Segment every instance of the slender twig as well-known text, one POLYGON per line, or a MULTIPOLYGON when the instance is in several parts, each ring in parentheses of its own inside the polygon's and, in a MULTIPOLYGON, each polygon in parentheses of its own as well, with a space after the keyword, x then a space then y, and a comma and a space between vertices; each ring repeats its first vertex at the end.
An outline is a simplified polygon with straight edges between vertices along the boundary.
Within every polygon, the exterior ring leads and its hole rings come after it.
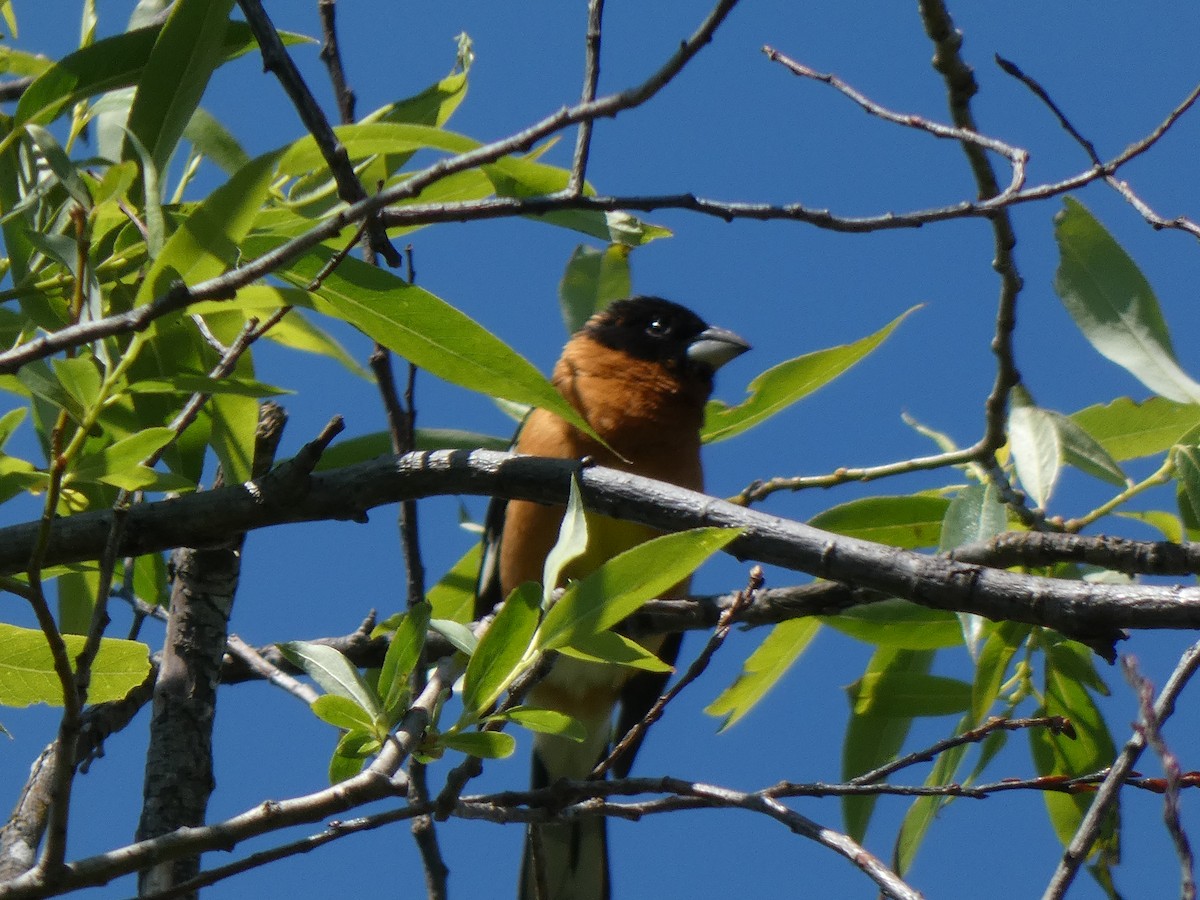
POLYGON ((1164 797, 1163 820, 1179 858, 1181 874, 1180 900, 1196 900, 1195 863, 1190 843, 1181 822, 1180 812, 1181 771, 1178 759, 1167 745, 1161 731, 1161 722, 1155 712, 1153 700, 1154 686, 1141 674, 1135 657, 1128 655, 1121 660, 1124 674, 1136 693, 1139 707, 1139 722, 1134 726, 1142 733, 1147 744, 1160 758, 1164 772, 1164 797))
MULTIPOLYGON (((604 0, 589 0, 584 75, 581 103, 587 104, 595 100, 599 76, 604 0)), ((593 128, 593 120, 589 119, 580 123, 566 192, 572 195, 581 195, 585 181, 593 128)))
MULTIPOLYGON (((291 57, 259 0, 236 0, 260 48, 265 69, 274 73, 295 107, 306 129, 312 136, 337 184, 339 195, 346 203, 353 204, 366 199, 367 195, 355 172, 344 145, 340 142, 291 57)), ((400 266, 400 255, 391 244, 383 227, 373 215, 367 217, 367 230, 373 250, 383 256, 390 266, 400 266)))
POLYGON ((849 85, 837 76, 830 73, 821 73, 783 54, 769 46, 764 46, 763 51, 770 60, 781 64, 795 75, 815 80, 831 86, 852 100, 870 114, 892 123, 926 132, 938 138, 955 140, 965 144, 973 144, 996 153, 1006 158, 1012 166, 1012 176, 1009 186, 994 196, 999 199, 1012 195, 1024 185, 1029 154, 1027 150, 1015 147, 993 138, 981 134, 969 127, 950 127, 914 114, 897 113, 882 106, 849 85))
MULTIPOLYGON (((993 267, 1001 279, 992 347, 996 360, 996 373, 991 391, 985 401, 985 425, 983 435, 971 449, 991 480, 1000 490, 1004 501, 1031 527, 1044 528, 1044 517, 1028 508, 1022 497, 1013 491, 1006 475, 994 457, 1007 440, 1006 423, 1010 393, 1021 381, 1015 362, 1013 340, 1016 324, 1017 300, 1023 285, 1013 252, 1016 236, 1007 208, 998 208, 988 217, 993 231, 994 256, 993 267)), ((979 131, 970 103, 978 88, 972 71, 960 54, 962 38, 942 0, 919 0, 918 5, 924 27, 935 48, 933 66, 941 74, 946 85, 951 116, 956 127, 974 133, 979 131)), ((1003 196, 989 157, 979 143, 959 140, 972 170, 981 199, 1003 196)))
MULTIPOLYGON (((1015 64, 997 55, 996 61, 1003 71, 1020 81, 1049 108, 1061 126, 1083 149, 1093 163, 1098 164, 1100 160, 1094 144, 1084 136, 1070 121, 1063 110, 1050 96, 1044 87, 1015 64)), ((1136 194, 1127 182, 1110 174, 1105 176, 1105 181, 1129 203, 1156 229, 1178 229, 1200 239, 1200 224, 1182 216, 1168 219, 1158 214, 1136 194)), ((1160 125, 1149 138, 1156 142, 1171 124, 1200 98, 1200 86, 1197 86, 1165 122, 1160 125)))
POLYGON ((269 661, 256 649, 247 644, 237 634, 229 634, 226 641, 227 652, 239 659, 252 671, 270 683, 281 688, 305 704, 312 704, 320 695, 314 688, 283 671, 280 667, 269 661))
POLYGON ((866 785, 878 782, 895 772, 913 765, 933 760, 949 749, 971 743, 979 743, 993 733, 1001 730, 1012 731, 1030 728, 1045 728, 1053 734, 1068 733, 1071 727, 1069 721, 1057 715, 1031 718, 1011 719, 999 717, 992 718, 977 727, 937 742, 926 748, 891 761, 884 765, 850 779, 848 783, 852 785, 866 785))
POLYGON ((763 587, 764 575, 762 568, 756 565, 751 570, 748 583, 738 595, 734 602, 723 611, 719 622, 701 652, 691 664, 685 673, 673 686, 656 700, 640 721, 626 732, 603 760, 596 765, 591 774, 592 778, 602 778, 622 756, 641 742, 649 728, 660 719, 667 705, 706 670, 716 652, 724 642, 733 624, 737 621, 740 614, 753 600, 755 595, 763 587))
MULTIPOLYGON (((1097 789, 1093 800, 1065 851, 1043 895, 1043 900, 1062 900, 1091 849, 1119 795, 1120 790, 1146 746, 1146 737, 1143 729, 1136 727, 1097 789)), ((1200 641, 1186 650, 1152 707, 1155 721, 1161 724, 1174 712, 1176 699, 1200 666, 1200 641)))
POLYGON ((955 450, 955 451, 870 467, 850 468, 842 467, 829 474, 813 476, 779 477, 754 481, 733 498, 732 502, 745 505, 760 501, 779 491, 797 491, 814 488, 827 488, 850 482, 865 482, 892 476, 968 464, 977 461, 975 450, 955 450))

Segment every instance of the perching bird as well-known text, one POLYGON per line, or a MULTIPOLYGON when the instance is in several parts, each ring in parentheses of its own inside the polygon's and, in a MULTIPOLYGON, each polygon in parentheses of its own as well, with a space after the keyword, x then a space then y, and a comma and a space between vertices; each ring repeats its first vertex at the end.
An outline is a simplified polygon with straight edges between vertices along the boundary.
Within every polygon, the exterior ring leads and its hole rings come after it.
MULTIPOLYGON (((618 300, 592 317, 567 343, 553 373, 552 383, 613 450, 607 449, 551 412, 536 408, 525 421, 516 443, 517 452, 536 456, 583 459, 697 490, 703 489, 699 434, 716 369, 750 348, 733 332, 709 326, 686 307, 653 296, 618 300)), ((619 739, 645 715, 665 684, 667 676, 563 657, 527 697, 530 704, 560 711, 580 720, 589 735, 583 743, 541 734, 534 736, 533 787, 546 787, 561 778, 585 779, 605 754, 612 738, 619 739), (614 734, 611 715, 619 705, 618 725, 614 734)), ((520 900, 606 900, 610 895, 604 818, 596 817, 569 824, 538 826, 538 834, 527 837, 520 886, 520 900)), ((541 581, 545 559, 557 538, 564 508, 523 501, 496 500, 488 513, 489 550, 485 555, 477 613, 483 615, 524 581, 541 581)), ((657 535, 649 527, 588 514, 588 550, 565 571, 564 579, 583 577, 611 557, 657 535)), ((643 643, 672 665, 679 650, 679 634, 643 643)), ((617 778, 628 773, 636 745, 612 767, 617 778)), ((689 586, 684 582, 671 593, 684 596, 689 586)))

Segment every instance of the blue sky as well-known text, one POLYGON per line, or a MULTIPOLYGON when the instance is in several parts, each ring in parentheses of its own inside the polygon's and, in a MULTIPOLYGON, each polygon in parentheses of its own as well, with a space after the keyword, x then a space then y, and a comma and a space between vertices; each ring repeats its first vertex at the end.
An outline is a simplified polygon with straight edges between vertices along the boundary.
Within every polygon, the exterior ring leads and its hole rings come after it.
MULTIPOLYGON (((900 421, 903 411, 967 444, 977 439, 994 368, 988 348, 997 293, 988 225, 972 220, 870 235, 844 235, 792 223, 732 223, 671 211, 645 215, 676 234, 634 253, 634 289, 675 299, 749 339, 755 349, 720 372, 717 396, 736 403, 750 377, 786 358, 863 337, 916 304, 924 304, 877 353, 837 381, 748 435, 708 449, 710 492, 728 496, 758 478, 881 463, 929 453, 932 445, 900 421)), ((958 145, 873 119, 826 86, 795 78, 759 52, 765 43, 821 71, 832 71, 886 107, 946 122, 945 95, 913 3, 805 4, 746 0, 683 75, 648 106, 597 124, 589 178, 605 194, 690 192, 720 199, 797 203, 855 216, 936 206, 974 197, 974 184, 958 145)), ((991 62, 996 52, 1038 79, 1107 158, 1152 129, 1198 80, 1194 41, 1200 9, 1183 2, 1162 3, 1151 16, 1134 7, 1020 2, 1001 5, 961 2, 952 7, 982 88, 974 112, 985 133, 1030 150, 1029 183, 1051 182, 1086 168, 1087 160, 1039 102, 991 62)), ((471 35, 477 56, 469 94, 450 127, 482 141, 502 137, 577 99, 582 67, 584 4, 545 0, 339 5, 342 48, 360 115, 422 89, 449 71, 460 31, 471 35)), ((735 635, 703 678, 685 692, 643 748, 636 769, 752 789, 778 780, 836 781, 847 711, 844 687, 860 674, 871 649, 826 630, 758 710, 725 734, 701 710, 731 679, 764 632, 735 635)), ((678 896, 868 896, 873 886, 846 861, 749 812, 694 812, 612 827, 615 896, 629 900, 678 896)), ((252 534, 232 629, 252 643, 347 633, 371 607, 390 613, 404 602, 393 510, 383 509, 365 526, 337 522, 252 534)), ((565 339, 556 305, 556 286, 579 234, 521 220, 437 226, 413 236, 418 282, 484 324, 547 372, 565 339)), ((931 897, 1022 897, 1040 894, 1059 853, 1039 796, 1008 794, 986 801, 953 803, 933 828, 909 880, 931 897)), ((1060 199, 1014 210, 1022 276, 1016 361, 1039 404, 1065 412, 1146 390, 1090 349, 1051 290, 1057 254, 1051 225, 1060 199)), ((265 799, 305 794, 321 786, 334 735, 297 702, 263 685, 226 690, 219 713, 214 821, 265 799)), ((420 862, 402 825, 353 838, 214 888, 211 897, 306 896, 418 888, 420 862)), ((1187 338, 1200 324, 1192 287, 1200 278, 1200 255, 1181 233, 1155 232, 1111 190, 1095 185, 1076 194, 1124 244, 1158 292, 1185 369, 1197 370, 1187 338)), ((310 439, 332 414, 343 414, 349 436, 384 427, 374 390, 332 363, 267 348, 255 352, 260 378, 295 389, 283 455, 310 439)), ((142 716, 79 783, 70 856, 102 851, 125 841, 136 827, 146 715, 142 716)), ((704 3, 641 4, 610 2, 606 19, 601 91, 618 90, 647 76, 708 11, 704 3)), ((204 105, 227 123, 252 155, 298 138, 302 128, 275 81, 249 56, 217 74, 204 105)), ((453 896, 504 896, 515 883, 521 836, 518 828, 452 821, 441 830, 453 896)), ((1200 118, 1194 113, 1122 174, 1163 215, 1194 214, 1200 118)), ((1126 811, 1125 858, 1117 882, 1131 897, 1171 895, 1179 881, 1156 797, 1133 798, 1126 811)), ((512 425, 486 400, 422 376, 418 385, 418 424, 506 433, 512 425)), ((13 740, 0 747, 0 806, 10 803, 33 755, 54 732, 51 712, 4 711, 13 740)), ((474 539, 458 528, 458 500, 422 502, 423 547, 431 576, 445 569, 474 539)), ((61 55, 74 31, 75 4, 17 4, 21 47, 61 55)), ((799 520, 857 496, 915 491, 947 480, 930 476, 774 498, 765 509, 799 520)), ((1157 684, 1166 679, 1188 635, 1138 635, 1125 645, 1157 684)), ((1118 742, 1125 740, 1136 706, 1116 669, 1105 670, 1114 695, 1105 707, 1118 742)), ((1105 496, 1103 485, 1068 475, 1054 511, 1077 515, 1105 496)), ((1187 698, 1166 732, 1187 770, 1200 734, 1187 698)), ((521 786, 527 762, 523 754, 489 766, 471 792, 521 786)), ((726 558, 702 570, 696 589, 717 593, 742 586, 746 568, 726 558)), ((317 35, 316 3, 267 3, 279 26, 317 35)), ((868 847, 887 858, 904 802, 881 801, 868 847)), ((990 770, 997 777, 1031 774, 1025 740, 1018 734, 990 770)), ((313 44, 293 52, 331 116, 330 92, 313 44)), ((795 802, 803 814, 840 829, 839 805, 829 800, 795 802)), ((919 723, 911 746, 941 738, 954 726, 950 717, 919 723)), ((102 32, 122 29, 129 3, 101 3, 102 32)), ((964 677, 966 652, 941 659, 937 672, 964 677)), ((568 134, 546 159, 565 165, 574 139, 568 134)), ((360 336, 337 331, 361 359, 370 347, 360 336)), ((790 572, 768 571, 772 587, 805 580, 790 572)), ((123 897, 134 890, 128 881, 91 894, 123 897)), ((1099 896, 1082 876, 1071 897, 1099 896)), ((1149 505, 1171 508, 1166 491, 1149 505)), ((1152 536, 1130 523, 1129 536, 1152 536)))

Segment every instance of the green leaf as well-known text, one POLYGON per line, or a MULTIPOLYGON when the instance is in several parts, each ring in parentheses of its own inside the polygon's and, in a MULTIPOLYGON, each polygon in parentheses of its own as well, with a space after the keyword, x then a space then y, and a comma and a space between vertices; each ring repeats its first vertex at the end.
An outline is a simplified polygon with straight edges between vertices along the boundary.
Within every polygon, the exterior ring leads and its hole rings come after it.
POLYGON ((232 375, 222 378, 214 378, 204 375, 181 372, 172 376, 171 380, 159 379, 140 379, 128 385, 127 389, 131 393, 148 393, 182 395, 189 395, 194 393, 209 394, 231 394, 244 397, 257 398, 277 396, 294 393, 289 390, 270 385, 251 379, 232 375))
POLYGON ((1121 468, 1104 447, 1083 428, 1072 419, 1057 412, 1045 411, 1057 429, 1062 445, 1065 461, 1079 470, 1115 486, 1124 487, 1127 482, 1127 478, 1121 468))
POLYGON ((1168 329, 1153 290, 1132 259, 1082 204, 1067 196, 1055 223, 1061 259, 1054 284, 1057 292, 1082 333, 1099 353, 1122 367, 1157 394, 1178 402, 1200 402, 1200 386, 1180 368, 1172 347, 1168 329))
POLYGON ((196 107, 184 129, 183 136, 192 144, 195 149, 211 160, 228 175, 232 175, 250 162, 250 158, 234 137, 221 122, 201 107, 196 107))
POLYGON ((1183 525, 1178 516, 1161 510, 1147 510, 1145 511, 1131 511, 1117 512, 1116 515, 1141 522, 1158 531, 1168 540, 1175 543, 1181 543, 1184 539, 1183 525))
POLYGON ((919 494, 907 496, 889 496, 862 498, 829 508, 808 521, 811 526, 844 535, 907 549, 935 546, 939 543, 943 521, 950 503, 945 497, 919 494))
POLYGON ((137 468, 142 461, 166 445, 174 436, 173 430, 164 426, 147 429, 115 443, 99 452, 82 457, 69 471, 72 481, 87 481, 104 480, 123 471, 137 468))
POLYGON ((1062 459, 1064 454, 1059 432, 1050 416, 1045 411, 1031 405, 1013 405, 1008 418, 1009 443, 1020 482, 1037 507, 1045 510, 1060 473, 1062 459))
POLYGON ((4 447, 16 429, 24 420, 28 412, 27 407, 18 407, 7 412, 0 416, 0 448, 4 447))
MULTIPOLYGON (((63 703, 62 686, 55 672, 51 653, 46 637, 41 631, 0 623, 0 704, 15 707, 25 707, 38 702, 60 707, 63 703)), ((88 699, 91 704, 122 699, 130 690, 143 682, 150 671, 149 651, 146 645, 133 641, 103 638, 92 668, 88 699)), ((85 636, 63 634, 68 656, 73 659, 84 649, 85 636)))
POLYGON ((364 766, 365 759, 382 746, 375 737, 367 732, 351 731, 342 736, 331 758, 328 772, 330 784, 337 784, 359 774, 364 766))
POLYGON ((462 623, 470 623, 474 618, 475 592, 477 578, 482 557, 482 543, 476 542, 427 593, 427 600, 431 604, 433 617, 462 623))
POLYGON ((558 647, 558 653, 585 661, 616 664, 649 672, 668 673, 673 672, 673 667, 664 663, 655 655, 631 639, 612 631, 606 631, 579 638, 574 644, 558 647))
POLYGON ((447 748, 482 758, 506 758, 514 752, 516 743, 512 736, 502 732, 488 732, 475 731, 443 734, 439 738, 439 743, 447 748))
POLYGON ((1181 514, 1187 524, 1200 523, 1200 446, 1178 447, 1174 456, 1176 479, 1178 483, 1178 501, 1181 514))
POLYGON ((898 598, 848 609, 839 615, 822 617, 821 621, 843 633, 870 644, 885 645, 915 650, 957 646, 963 643, 961 624, 954 613, 927 608, 898 598))
POLYGON ((303 641, 293 641, 276 645, 285 657, 308 674, 318 686, 328 693, 346 698, 362 708, 372 720, 381 717, 379 702, 356 669, 345 656, 329 646, 303 641))
POLYGON ((613 243, 602 249, 581 245, 576 247, 565 269, 559 287, 559 303, 567 333, 573 334, 581 328, 592 315, 606 308, 611 301, 631 296, 632 291, 629 258, 631 248, 622 244, 613 243))
POLYGON ((58 181, 72 198, 85 210, 91 210, 93 203, 92 198, 85 183, 64 149, 50 131, 38 125, 30 123, 25 126, 26 131, 58 181))
POLYGON ((428 602, 421 602, 411 607, 394 630, 377 682, 377 694, 384 699, 384 707, 389 719, 393 718, 407 702, 410 678, 420 659, 426 638, 432 610, 428 602))
MULTIPOLYGON (((990 483, 986 486, 977 484, 968 486, 959 492, 951 502, 944 521, 939 549, 943 552, 962 546, 987 540, 1005 531, 1007 526, 1007 514, 1005 506, 999 502, 997 489, 990 483)), ((958 613, 968 649, 974 656, 985 627, 985 620, 976 614, 958 613)))
MULTIPOLYGON (((1102 716, 1087 689, 1070 674, 1077 669, 1077 650, 1065 643, 1047 645, 1045 653, 1044 707, 1036 714, 1064 716, 1070 720, 1075 735, 1053 734, 1047 729, 1030 729, 1028 733, 1035 766, 1040 776, 1074 776, 1099 771, 1110 765, 1115 755, 1115 747, 1102 716)), ((1074 794, 1046 791, 1043 796, 1054 830, 1065 847, 1069 843, 1094 797, 1091 791, 1074 794)), ((1118 855, 1119 828, 1115 812, 1104 823, 1093 851, 1103 859, 1118 855)))
POLYGON ((1164 452, 1177 443, 1181 443, 1186 435, 1200 428, 1200 405, 1177 403, 1157 396, 1140 402, 1127 398, 1119 398, 1107 404, 1088 407, 1072 414, 1070 418, 1090 435, 1117 461, 1144 457, 1164 452))
POLYGON ((57 609, 57 621, 60 630, 65 633, 80 635, 86 635, 90 629, 93 610, 99 587, 99 572, 94 566, 74 568, 64 572, 56 579, 57 609))
POLYGON ((745 431, 772 416, 836 378, 876 349, 908 315, 920 307, 913 307, 873 334, 853 343, 806 354, 772 367, 752 380, 749 386, 749 398, 736 406, 730 407, 718 401, 711 401, 708 405, 701 439, 708 443, 723 440, 745 431))
POLYGON ((970 707, 971 686, 961 680, 927 674, 923 672, 884 671, 867 673, 847 688, 854 714, 858 716, 876 716, 905 718, 944 716, 963 712, 970 707))
POLYGON ((174 281, 181 280, 190 285, 220 274, 234 266, 242 258, 240 246, 265 199, 279 152, 264 154, 249 163, 197 205, 171 236, 151 267, 136 296, 135 303, 140 305, 164 294, 174 281))
MULTIPOLYGON (((45 69, 21 96, 14 118, 18 125, 28 122, 49 123, 67 106, 95 95, 136 84, 153 50, 160 31, 159 26, 137 29, 96 42, 64 57, 45 69)), ((224 37, 222 55, 226 62, 256 47, 248 25, 240 21, 229 22, 224 37)), ((294 44, 309 39, 290 33, 280 33, 285 44, 294 44)))
POLYGON ((672 232, 664 227, 645 222, 624 211, 609 211, 604 214, 611 243, 631 248, 641 246, 658 239, 673 236, 672 232))
POLYGON ((547 555, 544 565, 542 582, 543 588, 543 605, 548 606, 553 591, 565 580, 564 573, 568 566, 586 552, 588 544, 588 525, 577 479, 572 474, 568 503, 558 533, 557 540, 547 555))
POLYGON ((773 628, 766 638, 747 660, 736 680, 704 709, 709 716, 724 717, 719 730, 730 727, 748 713, 782 677, 807 647, 820 629, 821 623, 816 618, 802 618, 781 622, 773 628))
POLYGON ((429 624, 430 628, 440 634, 455 647, 469 656, 475 652, 478 641, 470 627, 465 624, 455 621, 445 619, 433 618, 429 624))
MULTIPOLYGON (((932 651, 913 651, 882 647, 875 651, 863 677, 872 676, 872 706, 878 713, 866 715, 853 712, 844 737, 842 753, 842 777, 846 780, 868 772, 897 757, 910 728, 913 719, 905 714, 899 704, 888 702, 889 676, 899 683, 907 683, 904 676, 928 674, 934 655, 932 651)), ((848 833, 859 843, 864 839, 877 798, 872 796, 847 796, 842 799, 843 816, 848 833)), ((848 697, 856 699, 857 689, 853 684, 848 691, 848 697)), ((852 711, 857 704, 852 702, 852 711)))
POLYGON ((1029 636, 1032 626, 1023 623, 999 622, 993 626, 979 653, 972 690, 972 694, 969 727, 975 727, 984 721, 998 697, 1010 664, 1017 651, 1029 636))
MULTIPOLYGON (((950 802, 950 797, 924 796, 916 799, 910 806, 902 822, 896 841, 894 853, 897 874, 906 873, 911 867, 918 849, 931 825, 941 809, 950 802)), ((924 782, 928 786, 941 786, 955 782, 958 768, 968 749, 965 744, 944 750, 935 761, 931 772, 924 782)), ((955 733, 961 733, 962 723, 955 733)))
POLYGON ((323 721, 338 728, 350 731, 358 730, 370 733, 377 728, 369 713, 353 700, 336 694, 324 694, 313 701, 310 707, 315 715, 323 721))
POLYGON ((965 545, 987 540, 1005 531, 1007 523, 1007 514, 1004 505, 1000 503, 994 486, 970 485, 959 492, 951 502, 947 510, 939 549, 943 552, 965 545))
POLYGON ((645 601, 657 597, 684 579, 713 554, 727 545, 742 533, 741 529, 702 528, 662 536, 641 544, 613 558, 585 578, 571 583, 562 596, 548 611, 537 633, 536 644, 540 651, 576 644, 581 639, 607 629, 638 609, 645 601))
POLYGON ((512 592, 502 606, 471 657, 464 677, 463 702, 464 710, 474 715, 481 714, 490 708, 520 672, 539 619, 541 599, 541 589, 536 583, 526 582, 512 592))
POLYGON ((244 483, 252 478, 254 448, 259 417, 259 403, 253 398, 234 394, 216 393, 209 399, 207 406, 212 422, 211 444, 218 457, 227 483, 244 483))
POLYGON ((91 408, 98 402, 101 388, 101 376, 94 360, 87 357, 52 359, 50 363, 55 375, 62 387, 78 405, 78 409, 86 410, 91 408))
MULTIPOLYGON (((530 363, 473 320, 435 296, 385 270, 348 257, 321 284, 314 294, 317 309, 350 323, 412 363, 449 382, 487 395, 543 407, 593 437, 594 431, 552 385, 530 363)), ((308 286, 328 261, 333 251, 320 246, 304 256, 285 264, 277 275, 297 286, 308 286)), ((268 248, 251 240, 255 255, 268 248)))
POLYGON ((494 720, 509 721, 534 732, 559 736, 577 742, 583 742, 587 736, 586 729, 577 719, 557 711, 523 706, 517 706, 503 713, 488 717, 489 721, 494 720))

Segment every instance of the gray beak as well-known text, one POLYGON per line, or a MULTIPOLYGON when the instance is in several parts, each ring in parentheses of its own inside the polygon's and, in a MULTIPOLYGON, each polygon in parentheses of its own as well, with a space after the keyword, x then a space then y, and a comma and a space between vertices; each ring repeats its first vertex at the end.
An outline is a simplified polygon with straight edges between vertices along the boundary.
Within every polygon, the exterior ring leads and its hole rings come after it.
POLYGON ((749 344, 733 331, 713 326, 703 331, 692 341, 687 350, 688 358, 708 366, 714 371, 751 348, 749 344))

